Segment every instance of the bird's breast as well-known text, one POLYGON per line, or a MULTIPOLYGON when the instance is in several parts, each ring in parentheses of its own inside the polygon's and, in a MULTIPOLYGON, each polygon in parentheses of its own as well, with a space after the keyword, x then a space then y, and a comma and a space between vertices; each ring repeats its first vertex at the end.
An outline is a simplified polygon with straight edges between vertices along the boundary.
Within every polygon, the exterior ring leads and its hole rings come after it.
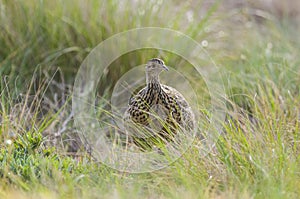
POLYGON ((159 84, 153 83, 151 83, 147 85, 147 91, 145 93, 144 97, 143 97, 146 102, 147 103, 149 104, 147 105, 153 106, 151 105, 158 104, 159 102, 159 95, 162 90, 159 84))

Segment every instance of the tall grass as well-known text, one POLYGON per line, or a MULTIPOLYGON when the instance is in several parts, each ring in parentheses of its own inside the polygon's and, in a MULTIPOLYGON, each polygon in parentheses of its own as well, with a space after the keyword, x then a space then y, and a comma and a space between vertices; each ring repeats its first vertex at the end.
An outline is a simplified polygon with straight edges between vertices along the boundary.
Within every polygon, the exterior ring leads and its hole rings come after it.
MULTIPOLYGON (((168 1, 133 1, 129 4, 117 1, 38 1, 11 1, 1 0, 0 5, 0 72, 1 76, 0 93, 0 146, 0 198, 7 198, 199 198, 297 198, 300 194, 299 124, 300 120, 300 96, 299 39, 293 35, 297 27, 286 27, 274 18, 270 19, 257 19, 247 13, 247 9, 232 8, 229 12, 222 12, 224 2, 219 1, 209 6, 203 1, 172 2, 168 1), (77 70, 83 60, 93 47, 113 34, 130 29, 145 26, 156 26, 172 28, 184 32, 200 43, 205 39, 208 43, 206 49, 220 68, 223 77, 222 81, 228 97, 224 99, 228 107, 227 120, 222 122, 222 133, 212 151, 203 157, 199 151, 202 143, 198 139, 181 158, 163 170, 141 174, 122 173, 92 160, 82 149, 74 128, 70 108, 70 97, 72 84, 77 70)), ((140 52, 133 52, 119 58, 111 67, 115 68, 122 63, 135 65, 157 55, 157 51, 145 50, 140 52)), ((112 85, 128 68, 111 71, 105 81, 112 85)), ((169 62, 175 65, 180 60, 177 56, 166 53, 169 62)), ((202 81, 195 90, 205 92, 202 81)))

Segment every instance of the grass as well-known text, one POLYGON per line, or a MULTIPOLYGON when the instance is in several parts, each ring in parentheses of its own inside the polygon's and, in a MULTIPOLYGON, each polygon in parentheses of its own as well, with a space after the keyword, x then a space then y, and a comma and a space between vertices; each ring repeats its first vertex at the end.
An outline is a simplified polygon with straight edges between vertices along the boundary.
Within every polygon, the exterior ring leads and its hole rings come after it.
MULTIPOLYGON (((0 198, 190 198, 297 198, 300 194, 300 144, 300 93, 299 40, 295 33, 298 27, 287 19, 281 19, 275 15, 270 19, 258 18, 247 13, 247 9, 231 8, 229 13, 221 11, 225 2, 219 1, 209 7, 203 2, 139 1, 132 4, 122 4, 117 1, 104 2, 91 0, 87 3, 80 1, 9 1, 1 0, 0 5, 0 72, 1 76, 0 89, 0 198), (206 49, 219 67, 223 78, 222 81, 227 94, 225 99, 228 110, 226 120, 222 122, 222 133, 212 151, 205 156, 200 155, 201 142, 197 140, 181 158, 164 169, 149 173, 137 174, 124 173, 92 160, 82 147, 72 120, 71 103, 72 86, 77 69, 90 51, 100 42, 116 33, 143 26, 156 26, 172 28, 188 35, 200 43, 205 39, 208 44, 206 49), (204 12, 200 7, 207 7, 204 12)), ((129 67, 117 67, 121 65, 133 65, 142 63, 150 57, 160 55, 165 56, 170 65, 174 65, 180 61, 179 57, 170 53, 153 50, 142 50, 123 55, 110 66, 117 70, 111 70, 103 80, 107 86, 112 86, 129 67)), ((207 95, 205 86, 195 80, 194 85, 196 91, 207 95)), ((105 89, 99 86, 99 94, 103 93, 105 89)))

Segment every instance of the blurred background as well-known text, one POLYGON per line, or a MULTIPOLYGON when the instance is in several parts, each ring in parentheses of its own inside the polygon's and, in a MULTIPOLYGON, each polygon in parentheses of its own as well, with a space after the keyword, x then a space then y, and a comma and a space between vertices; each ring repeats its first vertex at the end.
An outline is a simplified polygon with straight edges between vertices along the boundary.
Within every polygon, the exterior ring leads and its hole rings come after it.
MULTIPOLYGON (((225 0, 178 1, 163 0, 139 1, 132 0, 128 1, 104 1, 88 0, 44 1, 0 0, 0 62, 1 66, 0 70, 1 76, 7 76, 13 84, 19 88, 25 86, 24 81, 30 79, 35 70, 50 75, 59 68, 67 83, 72 83, 77 70, 84 58, 97 44, 115 34, 129 29, 150 26, 170 28, 186 34, 205 46, 214 59, 221 63, 225 58, 234 61, 242 61, 246 59, 249 53, 253 47, 262 48, 267 52, 280 48, 287 48, 286 58, 290 58, 298 52, 299 42, 298 29, 300 21, 300 2, 291 0, 282 1, 278 0, 257 0, 253 1, 241 0, 225 0)), ((137 65, 134 63, 144 63, 147 58, 152 56, 147 52, 138 56, 132 55, 125 56, 114 64, 126 63, 126 65, 137 65)), ((113 79, 116 74, 111 74, 113 79)), ((260 54, 255 56, 264 56, 260 54)))

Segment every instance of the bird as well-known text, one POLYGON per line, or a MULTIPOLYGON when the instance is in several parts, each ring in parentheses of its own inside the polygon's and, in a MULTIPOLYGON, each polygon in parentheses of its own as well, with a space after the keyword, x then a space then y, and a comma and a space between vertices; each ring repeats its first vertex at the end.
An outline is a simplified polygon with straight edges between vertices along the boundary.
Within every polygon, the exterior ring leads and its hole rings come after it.
POLYGON ((191 107, 182 94, 174 88, 160 83, 159 74, 164 71, 169 71, 169 68, 165 64, 163 60, 158 58, 152 58, 145 64, 146 86, 130 97, 127 108, 124 114, 124 122, 133 128, 129 128, 131 132, 129 134, 133 136, 134 143, 142 149, 150 149, 161 143, 165 144, 172 141, 174 137, 180 130, 187 131, 192 131, 195 126, 195 117, 191 107), (135 130, 135 133, 131 133, 135 130))

